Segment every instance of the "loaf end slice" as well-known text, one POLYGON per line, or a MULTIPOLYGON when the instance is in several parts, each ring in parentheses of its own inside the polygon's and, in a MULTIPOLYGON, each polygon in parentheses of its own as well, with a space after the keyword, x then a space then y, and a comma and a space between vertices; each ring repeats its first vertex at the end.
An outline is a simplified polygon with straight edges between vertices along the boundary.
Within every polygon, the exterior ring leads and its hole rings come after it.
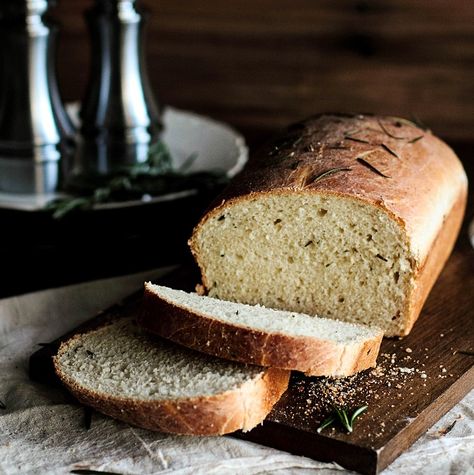
POLYGON ((375 365, 383 334, 379 329, 291 312, 231 302, 146 283, 143 307, 137 322, 147 330, 190 348, 213 355, 240 362, 300 371, 312 376, 326 376, 339 377, 348 376, 375 365))
POLYGON ((247 431, 262 422, 288 386, 289 371, 231 363, 188 350, 158 338, 146 335, 131 319, 122 319, 109 325, 88 333, 76 336, 62 344, 54 360, 55 370, 60 379, 79 401, 107 415, 142 428, 170 433, 196 435, 217 435, 229 433, 240 429, 247 431))

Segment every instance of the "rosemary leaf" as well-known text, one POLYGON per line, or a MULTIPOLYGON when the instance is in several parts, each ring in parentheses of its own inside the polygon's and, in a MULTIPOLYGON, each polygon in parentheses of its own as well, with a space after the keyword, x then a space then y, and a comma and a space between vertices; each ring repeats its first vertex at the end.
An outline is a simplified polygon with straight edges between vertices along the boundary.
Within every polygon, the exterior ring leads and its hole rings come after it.
POLYGON ((378 121, 377 119, 378 124, 384 133, 390 137, 397 140, 406 140, 409 138, 407 137, 403 137, 397 136, 391 133, 383 124, 379 118, 378 121))
POLYGON ((5 410, 6 408, 6 406, 4 402, 0 400, 0 409, 5 410))
POLYGON ((364 139, 359 138, 348 135, 346 135, 343 137, 347 140, 353 141, 355 142, 369 144, 370 142, 364 139))
POLYGON ((352 427, 349 421, 349 419, 346 410, 342 409, 336 409, 336 413, 341 423, 348 433, 352 433, 352 427))
POLYGON ((382 142, 381 147, 393 156, 397 158, 400 158, 399 155, 385 144, 384 145, 382 142))
POLYGON ((423 138, 424 138, 424 135, 420 135, 422 136, 418 136, 408 141, 409 144, 413 144, 417 142, 423 138))
POLYGON ((350 419, 350 423, 351 427, 352 427, 356 419, 369 408, 368 407, 367 405, 360 407, 354 411, 350 419))
POLYGON ((332 416, 330 416, 324 420, 318 428, 317 431, 317 433, 321 433, 324 429, 332 425, 335 421, 335 417, 331 415, 332 416))
POLYGON ((83 210, 88 209, 92 206, 93 203, 90 198, 82 197, 77 197, 56 201, 48 204, 46 209, 54 209, 53 218, 56 219, 60 219, 71 212, 79 209, 83 210))
POLYGON ((336 173, 348 171, 351 171, 352 169, 348 167, 336 167, 338 168, 333 168, 321 173, 317 175, 309 181, 306 185, 313 184, 336 173))
POLYGON ((380 176, 384 177, 385 178, 391 178, 390 176, 386 175, 379 170, 378 169, 363 158, 361 157, 356 158, 356 160, 364 166, 380 176))
POLYGON ((469 356, 474 356, 474 352, 470 351, 459 350, 455 352, 457 353, 469 356))

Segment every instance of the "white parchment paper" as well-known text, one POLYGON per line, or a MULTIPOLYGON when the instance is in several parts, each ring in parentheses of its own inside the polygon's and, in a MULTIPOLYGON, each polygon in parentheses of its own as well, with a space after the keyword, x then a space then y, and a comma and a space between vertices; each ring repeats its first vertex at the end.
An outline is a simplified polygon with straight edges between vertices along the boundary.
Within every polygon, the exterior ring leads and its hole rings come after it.
MULTIPOLYGON (((145 280, 157 277, 166 270, 155 271, 39 292, 0 301, 0 400, 5 403, 7 409, 0 409, 0 474, 66 474, 75 469, 89 469, 128 474, 178 474, 182 475, 235 474, 310 474, 337 475, 349 472, 333 464, 325 464, 229 437, 196 437, 172 436, 140 430, 94 412, 91 428, 86 431, 84 421, 84 409, 73 403, 61 388, 51 388, 28 380, 28 358, 40 342, 49 342, 140 287, 145 280)), ((384 471, 384 475, 401 474, 433 475, 458 474, 474 474, 474 390, 388 468, 384 471), (450 432, 443 436, 438 432, 450 425, 455 419, 456 423, 450 432)))

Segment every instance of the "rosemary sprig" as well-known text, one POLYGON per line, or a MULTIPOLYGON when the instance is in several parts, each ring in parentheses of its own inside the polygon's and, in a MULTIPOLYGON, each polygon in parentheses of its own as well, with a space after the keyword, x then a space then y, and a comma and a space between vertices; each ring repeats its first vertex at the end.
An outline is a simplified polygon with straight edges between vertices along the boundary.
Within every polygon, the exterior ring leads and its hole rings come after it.
POLYGON ((313 184, 336 173, 348 171, 351 171, 352 169, 348 167, 336 167, 338 168, 333 168, 325 171, 317 175, 310 180, 306 185, 313 184))
POLYGON ((385 178, 391 178, 390 176, 386 175, 379 170, 378 169, 363 158, 361 157, 357 157, 356 160, 362 165, 369 169, 373 172, 385 178))
POLYGON ((5 410, 6 408, 6 406, 4 402, 0 400, 0 409, 5 410))
POLYGON ((358 408, 350 415, 346 409, 343 409, 334 407, 334 409, 330 416, 323 421, 317 430, 318 433, 320 433, 326 428, 336 423, 340 425, 345 429, 348 434, 352 433, 354 429, 354 422, 361 414, 367 410, 368 406, 365 405, 358 408))
POLYGON ((66 185, 66 189, 72 196, 56 200, 48 204, 46 208, 53 211, 53 217, 58 220, 76 210, 88 210, 97 204, 118 201, 140 200, 145 196, 158 196, 162 194, 176 192, 190 189, 209 190, 229 182, 225 172, 216 170, 215 171, 187 173, 198 155, 192 153, 179 168, 173 168, 171 155, 165 144, 160 141, 151 146, 147 160, 143 163, 135 164, 117 171, 108 175, 88 174, 73 177, 66 185))

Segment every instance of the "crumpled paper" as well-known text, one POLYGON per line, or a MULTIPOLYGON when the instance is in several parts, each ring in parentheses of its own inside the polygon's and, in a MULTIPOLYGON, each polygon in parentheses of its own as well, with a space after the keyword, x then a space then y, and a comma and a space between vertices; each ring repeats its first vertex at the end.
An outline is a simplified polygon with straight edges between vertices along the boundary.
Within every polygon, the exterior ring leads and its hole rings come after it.
MULTIPOLYGON (((0 410, 0 474, 67 474, 76 469, 88 469, 126 474, 162 474, 199 475, 244 473, 248 475, 268 473, 277 474, 306 474, 339 475, 349 472, 335 464, 322 463, 230 437, 200 437, 174 436, 138 429, 94 412, 90 429, 85 429, 84 408, 76 404, 64 390, 32 382, 28 379, 28 357, 38 348, 38 343, 52 340, 141 287, 145 280, 156 278, 169 269, 162 269, 133 275, 33 293, 27 295, 0 300, 0 399, 7 407, 0 410)), ((431 475, 452 474, 474 474, 474 390, 391 465, 384 471, 384 475, 403 474, 431 475), (455 425, 446 435, 441 433, 455 421, 455 425)))

